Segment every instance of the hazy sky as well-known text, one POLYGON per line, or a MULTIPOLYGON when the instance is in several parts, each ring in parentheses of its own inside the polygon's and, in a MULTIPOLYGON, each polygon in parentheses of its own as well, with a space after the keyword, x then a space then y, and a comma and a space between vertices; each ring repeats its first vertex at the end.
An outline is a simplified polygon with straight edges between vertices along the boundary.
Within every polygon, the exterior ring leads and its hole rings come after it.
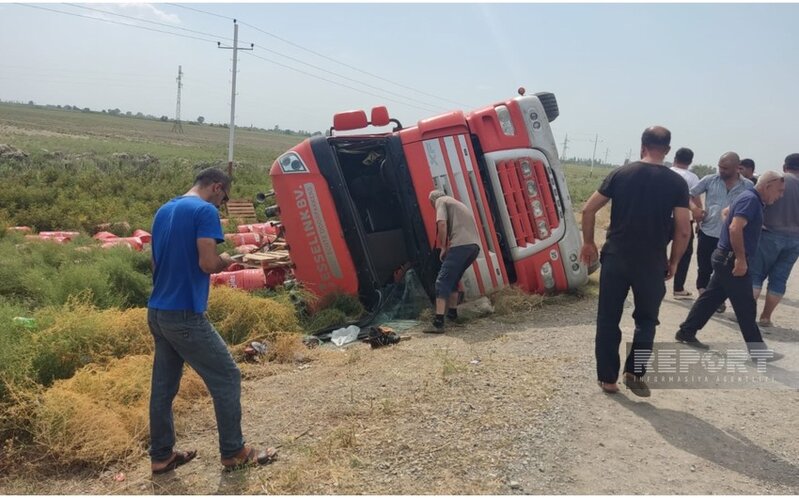
POLYGON ((175 116, 177 66, 183 66, 182 118, 190 121, 200 115, 213 122, 229 121, 231 51, 217 49, 216 42, 232 45, 233 17, 238 18, 240 45, 256 44, 254 52, 240 52, 236 124, 318 131, 329 127, 335 112, 384 104, 404 125, 452 109, 472 110, 515 95, 518 87, 556 93, 562 114, 553 126, 560 147, 568 132, 568 156, 591 157, 595 133, 600 134, 596 157, 619 163, 631 152, 636 160, 641 131, 651 123, 670 127, 673 147, 688 146, 696 152, 695 162, 715 165, 720 155, 729 149, 756 160, 758 170, 779 169, 786 154, 799 151, 799 26, 799 5, 685 4, 217 4, 52 4, 31 4, 87 17, 79 17, 13 4, 0 4, 0 99, 47 103, 175 116), (195 39, 103 22, 98 18, 181 34, 195 39), (89 10, 80 6, 128 16, 122 17, 89 10))

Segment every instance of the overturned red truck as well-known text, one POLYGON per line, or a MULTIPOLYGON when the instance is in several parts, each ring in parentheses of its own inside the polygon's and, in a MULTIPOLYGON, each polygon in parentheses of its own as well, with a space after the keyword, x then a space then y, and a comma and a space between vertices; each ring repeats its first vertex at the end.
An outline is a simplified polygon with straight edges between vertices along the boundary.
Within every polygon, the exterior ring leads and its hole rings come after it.
POLYGON ((372 108, 369 120, 364 110, 337 113, 329 135, 311 137, 277 158, 270 171, 276 202, 267 212, 280 215, 297 279, 319 296, 336 291, 359 296, 367 306, 378 303, 381 288, 395 280, 398 270, 416 267, 424 287, 432 292, 437 261, 433 248, 436 227, 435 213, 427 198, 430 191, 439 188, 472 209, 481 240, 481 254, 461 280, 466 300, 515 284, 527 292, 543 293, 573 289, 587 281, 588 269, 578 260, 581 239, 550 125, 559 114, 556 98, 551 92, 525 96, 522 88, 520 96, 467 113, 455 111, 419 121, 415 126, 404 128, 397 120, 391 119, 385 107, 372 108), (383 133, 351 132, 372 127, 394 126, 392 131, 383 133))

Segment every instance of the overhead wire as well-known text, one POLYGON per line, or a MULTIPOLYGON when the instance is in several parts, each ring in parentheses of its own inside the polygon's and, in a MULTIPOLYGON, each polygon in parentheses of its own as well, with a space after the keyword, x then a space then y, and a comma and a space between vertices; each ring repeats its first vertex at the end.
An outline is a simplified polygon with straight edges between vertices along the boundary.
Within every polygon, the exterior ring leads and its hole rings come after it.
POLYGON ((299 73, 349 89, 362 93, 380 98, 428 112, 435 110, 432 109, 427 109, 411 103, 400 101, 367 91, 353 87, 349 85, 304 71, 287 65, 249 52, 245 52, 246 55, 274 64, 299 73))
POLYGON ((90 16, 71 12, 63 11, 36 5, 21 3, 17 3, 17 5, 62 14, 98 21, 140 29, 172 35, 195 40, 217 43, 217 40, 211 40, 194 36, 181 34, 143 26, 90 16))
POLYGON ((247 26, 263 34, 271 37, 299 49, 366 75, 411 91, 453 104, 463 107, 469 107, 468 105, 443 97, 438 96, 392 80, 338 60, 274 34, 244 21, 204 10, 186 6, 181 4, 167 3, 169 5, 229 20, 236 20, 242 25, 247 26))
POLYGON ((92 11, 96 12, 120 17, 136 21, 167 27, 171 29, 175 29, 192 33, 233 41, 233 39, 231 38, 214 34, 190 29, 150 20, 109 11, 72 3, 65 3, 62 5, 68 5, 73 7, 92 11))
MULTIPOLYGON (((428 112, 437 112, 438 105, 422 101, 363 82, 323 68, 294 57, 263 47, 258 47, 266 51, 312 68, 361 85, 416 103, 399 100, 358 88, 287 65, 277 61, 246 52, 245 53, 256 58, 323 81, 361 93, 376 97, 428 112)), ((219 42, 211 39, 194 36, 107 19, 30 4, 17 3, 22 6, 81 18, 156 32, 191 39, 207 42, 219 42)), ((202 35, 231 40, 231 38, 221 37, 210 33, 179 27, 104 10, 67 3, 65 5, 116 16, 136 21, 145 22, 202 35)), ((233 19, 221 15, 177 4, 168 4, 214 16, 226 19, 233 19)), ((300 46, 287 40, 283 40, 286 42, 335 62, 337 61, 300 46)), ((254 29, 268 35, 278 37, 251 25, 246 24, 254 29)), ((351 67, 344 63, 339 63, 346 66, 351 67)))

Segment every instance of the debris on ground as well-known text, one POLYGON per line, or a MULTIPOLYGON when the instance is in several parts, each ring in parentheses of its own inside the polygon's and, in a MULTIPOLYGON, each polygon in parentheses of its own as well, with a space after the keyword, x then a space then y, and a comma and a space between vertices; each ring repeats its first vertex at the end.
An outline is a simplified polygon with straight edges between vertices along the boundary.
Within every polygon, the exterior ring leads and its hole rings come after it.
POLYGON ((385 346, 399 343, 401 340, 400 336, 395 333, 390 327, 380 326, 373 326, 368 328, 368 334, 365 340, 373 349, 385 346))
POLYGON ((282 225, 271 223, 238 225, 236 233, 226 234, 225 239, 236 246, 234 258, 236 262, 231 264, 225 271, 211 275, 212 285, 223 286, 250 291, 265 289, 273 289, 293 279, 293 270, 294 265, 290 258, 282 230, 282 225))
POLYGON ((350 325, 350 326, 337 329, 331 333, 331 342, 340 347, 346 344, 357 341, 360 329, 357 325, 350 325))
POLYGON ((28 158, 28 154, 21 150, 12 146, 5 144, 0 144, 0 159, 23 160, 28 158))

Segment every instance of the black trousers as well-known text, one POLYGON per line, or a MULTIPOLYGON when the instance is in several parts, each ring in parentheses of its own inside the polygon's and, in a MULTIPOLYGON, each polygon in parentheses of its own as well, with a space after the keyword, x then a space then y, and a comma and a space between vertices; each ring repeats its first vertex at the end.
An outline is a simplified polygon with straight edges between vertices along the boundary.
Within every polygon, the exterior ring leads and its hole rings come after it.
POLYGON ((702 329, 725 299, 729 298, 744 339, 747 344, 748 349, 760 349, 764 347, 761 333, 756 321, 756 302, 753 295, 751 275, 747 272, 744 276, 736 277, 731 274, 734 264, 734 255, 727 251, 715 250, 712 255, 713 274, 706 289, 695 302, 691 309, 687 318, 680 326, 680 331, 684 336, 695 337, 698 330, 702 329))
POLYGON ((697 259, 698 271, 696 285, 696 289, 706 289, 713 271, 711 260, 712 255, 718 245, 719 239, 715 237, 710 236, 699 230, 697 241, 697 259))
POLYGON ((691 232, 686 250, 679 263, 676 272, 674 276, 673 289, 676 292, 684 290, 684 285, 686 281, 689 268, 693 252, 693 241, 694 239, 693 228, 691 232))
POLYGON ((603 253, 601 257, 600 289, 598 306, 595 351, 597 366, 597 379, 603 382, 616 383, 620 366, 619 347, 622 335, 619 325, 622 316, 625 300, 631 288, 633 292, 635 328, 632 347, 625 363, 624 371, 640 376, 646 372, 646 365, 651 355, 661 302, 665 294, 664 269, 665 255, 663 260, 645 261, 637 261, 621 255, 603 253))

